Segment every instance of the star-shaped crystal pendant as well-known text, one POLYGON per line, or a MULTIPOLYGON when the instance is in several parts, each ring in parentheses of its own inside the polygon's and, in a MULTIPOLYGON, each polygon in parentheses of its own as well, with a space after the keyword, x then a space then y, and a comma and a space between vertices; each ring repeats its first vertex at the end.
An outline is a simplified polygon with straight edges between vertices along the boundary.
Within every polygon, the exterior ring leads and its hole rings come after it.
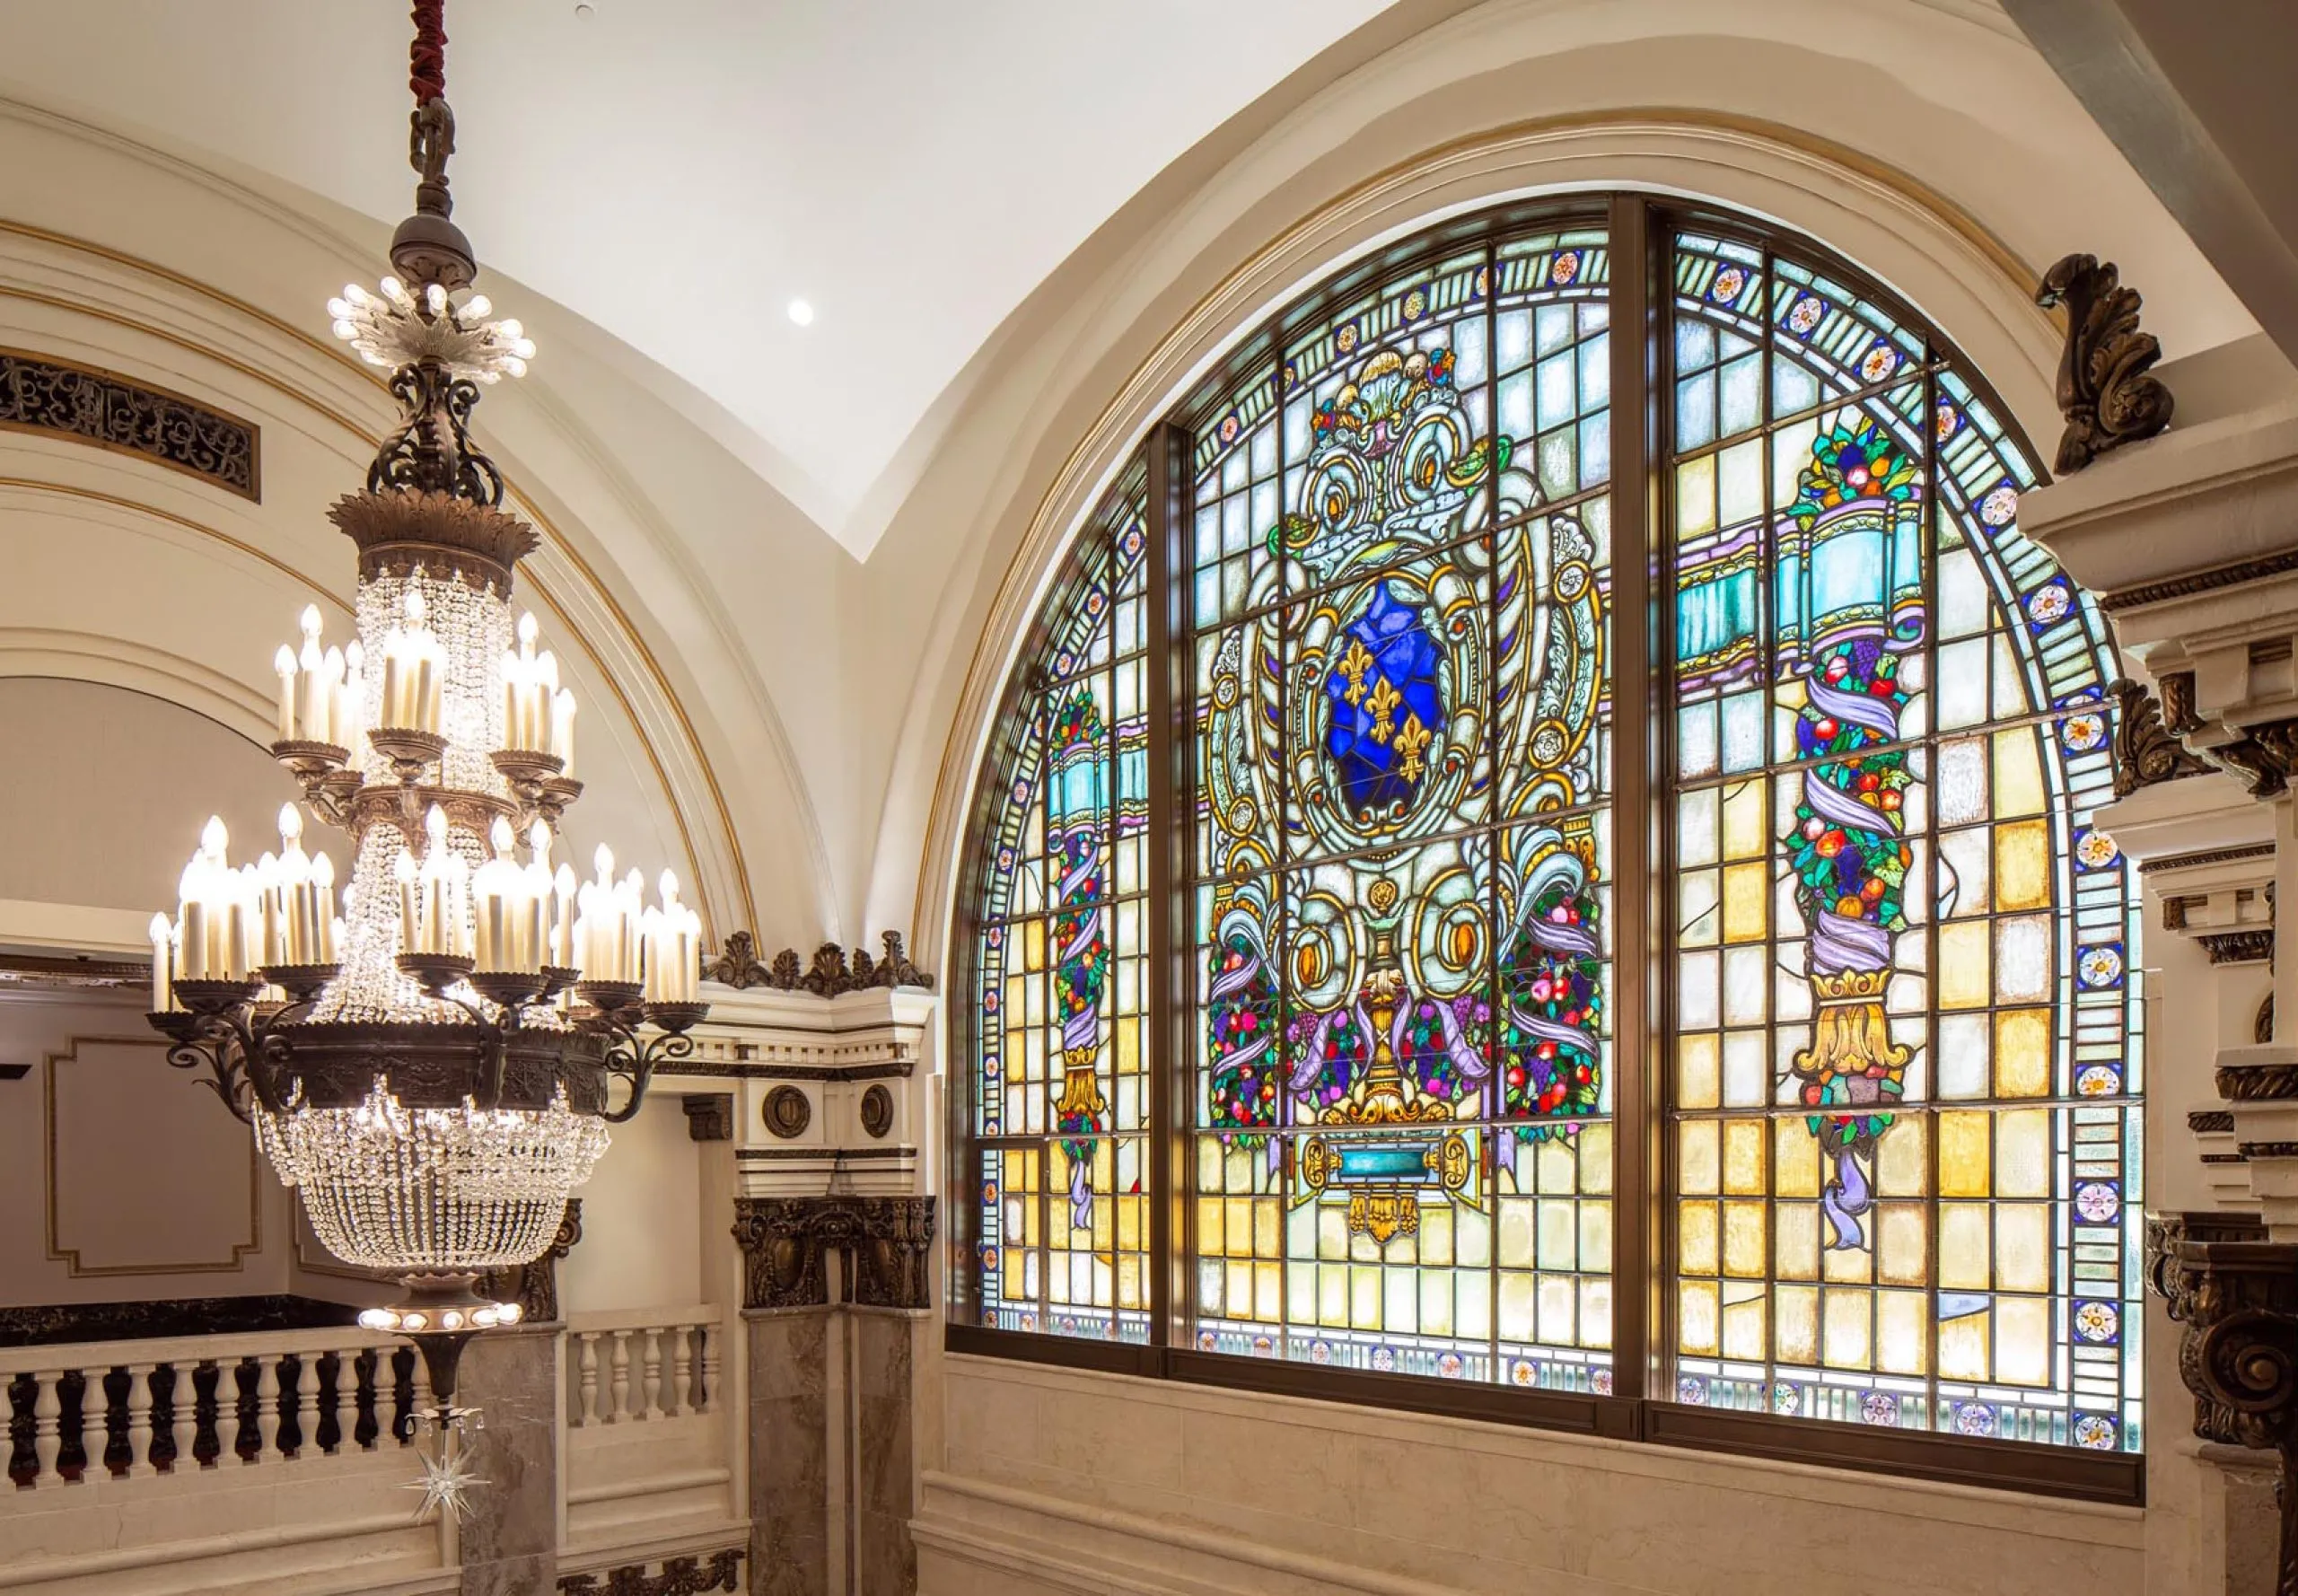
POLYGON ((441 1429, 436 1452, 421 1455, 423 1477, 404 1487, 423 1492, 423 1500, 415 1515, 417 1523, 425 1521, 436 1510, 451 1515, 454 1522, 460 1523, 470 1511, 470 1493, 486 1486, 487 1482, 470 1469, 459 1449, 452 1444, 455 1436, 450 1430, 441 1429))

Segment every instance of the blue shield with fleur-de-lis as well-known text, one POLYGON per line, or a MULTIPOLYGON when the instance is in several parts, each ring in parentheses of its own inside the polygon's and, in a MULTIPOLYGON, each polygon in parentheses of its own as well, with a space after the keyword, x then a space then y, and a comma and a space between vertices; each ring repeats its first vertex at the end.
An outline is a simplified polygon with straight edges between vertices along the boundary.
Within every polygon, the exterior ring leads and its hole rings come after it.
POLYGON ((1440 679, 1443 653, 1425 627, 1418 606, 1397 597, 1389 582, 1376 585, 1370 601, 1342 631, 1329 661, 1324 687, 1332 708, 1326 746, 1348 810, 1364 821, 1401 816, 1411 805, 1427 776, 1444 723, 1440 679))

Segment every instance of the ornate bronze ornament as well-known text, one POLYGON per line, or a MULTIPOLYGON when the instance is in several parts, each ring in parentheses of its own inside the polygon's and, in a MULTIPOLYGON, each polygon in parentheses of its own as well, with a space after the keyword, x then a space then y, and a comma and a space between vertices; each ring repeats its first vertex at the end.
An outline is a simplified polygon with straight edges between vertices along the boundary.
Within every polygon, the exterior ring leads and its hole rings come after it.
POLYGON ((864 1132, 873 1139, 881 1139, 890 1131, 894 1115, 894 1101, 890 1091, 881 1083, 873 1083, 864 1092, 860 1106, 860 1120, 864 1132))
POLYGON ((2083 469, 2101 453, 2159 434, 2171 424, 2173 395, 2159 380, 2146 373, 2162 355, 2156 338, 2139 330, 2140 294, 2119 285, 2117 266, 2080 253, 2065 256, 2048 269, 2036 293, 2036 303, 2046 308, 2066 305, 2068 332, 2057 381, 2057 399, 2066 423, 2053 468, 2061 476, 2083 469))
POLYGON ((2198 933, 2197 939, 2214 965, 2267 961, 2273 959, 2275 944, 2273 928, 2266 927, 2219 933, 2198 933))
POLYGON ((882 956, 876 960, 858 947, 848 953, 834 943, 820 944, 806 967, 794 950, 783 950, 769 964, 759 961, 755 936, 746 930, 729 933, 716 959, 706 965, 703 978, 739 989, 757 987, 785 991, 803 991, 824 998, 872 988, 933 990, 934 981, 908 959, 901 933, 889 931, 881 934, 882 956))
POLYGON ((39 432, 145 459, 193 476, 251 501, 260 502, 259 431, 254 424, 218 412, 189 399, 109 372, 46 355, 0 348, 0 430, 39 432))
POLYGON ((2287 719, 2243 727, 2241 739, 2211 750, 2220 764, 2241 772, 2251 796, 2270 799, 2286 791, 2290 776, 2298 767, 2298 719, 2287 719))
POLYGON ((739 1198, 732 1234, 746 1256, 745 1309, 779 1309, 829 1305, 824 1251, 841 1249, 847 1256, 846 1302, 858 1305, 920 1310, 930 1306, 928 1254, 934 1237, 935 1198, 929 1197, 840 1197, 739 1198))
POLYGON ((741 1566, 745 1555, 743 1548, 728 1548, 711 1554, 706 1563, 697 1557, 675 1557, 663 1560, 660 1574, 648 1575, 645 1564, 619 1565, 604 1574, 587 1573, 563 1575, 557 1581, 557 1590, 567 1596, 700 1596, 712 1592, 739 1592, 743 1589, 741 1566))
POLYGON ((764 1123, 770 1133, 780 1139, 793 1139, 803 1134, 811 1124, 811 1101, 803 1089, 787 1083, 775 1087, 765 1098, 762 1109, 764 1123))
POLYGON ((2271 1241, 2258 1219, 2215 1211, 2151 1215, 2146 1228, 2149 1281, 2182 1329, 2179 1359, 2182 1381, 2196 1399, 2194 1433, 2204 1440, 2276 1452, 2280 1462, 2280 1536, 2276 1596, 2298 1596, 2298 1244, 2271 1241))
POLYGON ((2141 683, 2126 677, 2109 684, 2108 690, 2118 706, 2113 746, 2115 765, 2113 790, 2117 798, 2126 798, 2144 786, 2212 772, 2216 767, 2189 751, 2165 726, 2161 702, 2141 683))
POLYGON ((733 1136, 733 1109, 732 1094, 725 1092, 685 1093, 681 1099, 681 1107, 687 1118, 690 1140, 697 1143, 732 1140, 733 1136))

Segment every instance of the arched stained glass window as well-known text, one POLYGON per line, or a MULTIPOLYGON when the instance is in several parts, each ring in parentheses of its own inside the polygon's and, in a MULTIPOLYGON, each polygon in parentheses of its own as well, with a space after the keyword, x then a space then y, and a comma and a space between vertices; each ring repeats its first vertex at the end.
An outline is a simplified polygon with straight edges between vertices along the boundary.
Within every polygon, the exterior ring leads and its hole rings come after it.
MULTIPOLYGON (((2036 468, 1986 386, 1914 315, 1814 245, 1623 197, 1467 219, 1355 266, 1267 321, 1156 431, 1082 531, 997 724, 965 888, 974 1009, 960 1324, 1121 1344, 1102 1364, 1236 1383, 1261 1359, 1319 1390, 1717 1445, 1705 1409, 1770 1426, 1821 1419, 1923 1434, 1892 1466, 1964 1475, 1957 1448, 2003 1437, 2127 1454, 2139 1445, 2136 1188, 2140 1126, 2132 881, 2090 811, 2109 798, 2111 645, 2098 613, 2015 526, 2036 468)), ((1060 1344, 953 1331, 952 1344, 1057 1356, 1060 1344)))

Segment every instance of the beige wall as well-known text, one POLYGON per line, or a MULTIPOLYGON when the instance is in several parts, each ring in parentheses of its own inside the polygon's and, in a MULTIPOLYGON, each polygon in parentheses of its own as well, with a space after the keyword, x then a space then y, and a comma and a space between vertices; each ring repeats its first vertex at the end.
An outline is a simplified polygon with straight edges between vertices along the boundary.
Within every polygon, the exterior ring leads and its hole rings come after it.
POLYGON ((289 1289, 287 1194, 256 1154, 251 1135, 193 1074, 167 1065, 162 1039, 145 1024, 146 994, 59 995, 0 988, 0 1062, 30 1064, 25 1078, 0 1083, 0 1307, 274 1293, 289 1289))
POLYGON ((1408 1596, 1539 1592, 1541 1596, 1771 1596, 1795 1591, 1835 1596, 2138 1596, 2145 1588, 2141 1512, 1816 1469, 974 1358, 944 1358, 945 1469, 925 1475, 925 1507, 917 1525, 921 1596, 1048 1596, 1123 1591, 1130 1596, 1302 1596, 1329 1592, 1408 1596))
POLYGON ((655 1090, 631 1122, 613 1127, 611 1145, 577 1196, 583 1200, 583 1240, 558 1270, 561 1308, 566 1314, 665 1305, 689 1306, 703 1302, 702 1259, 705 1243, 714 1239, 728 1249, 732 1212, 710 1215, 707 1227, 702 1206, 699 1146, 690 1141, 679 1092, 655 1090))

